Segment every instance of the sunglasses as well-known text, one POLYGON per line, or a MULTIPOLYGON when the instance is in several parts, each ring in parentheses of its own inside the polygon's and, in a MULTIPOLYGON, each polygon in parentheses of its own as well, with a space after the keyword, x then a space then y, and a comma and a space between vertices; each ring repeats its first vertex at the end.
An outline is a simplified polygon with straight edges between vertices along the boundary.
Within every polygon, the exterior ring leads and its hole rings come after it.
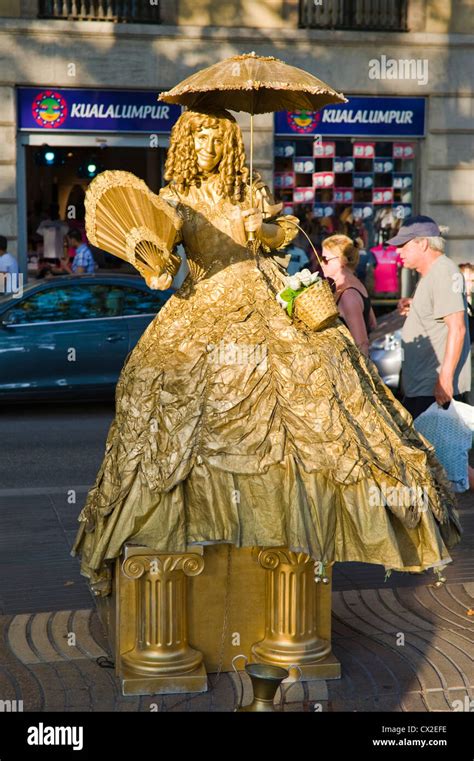
POLYGON ((334 260, 340 258, 336 256, 330 257, 327 256, 323 254, 321 256, 322 261, 326 264, 330 261, 334 260))

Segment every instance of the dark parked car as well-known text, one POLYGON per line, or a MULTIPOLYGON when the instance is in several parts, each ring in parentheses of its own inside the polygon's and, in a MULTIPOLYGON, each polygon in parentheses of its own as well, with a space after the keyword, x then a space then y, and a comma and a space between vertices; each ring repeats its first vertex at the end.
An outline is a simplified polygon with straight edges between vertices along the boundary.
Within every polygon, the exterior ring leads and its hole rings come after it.
POLYGON ((0 299, 0 399, 21 399, 101 396, 112 393, 127 355, 135 345, 147 326, 174 291, 149 290, 142 278, 133 275, 97 274, 93 275, 68 275, 35 282, 26 286, 20 296, 4 295, 0 299))

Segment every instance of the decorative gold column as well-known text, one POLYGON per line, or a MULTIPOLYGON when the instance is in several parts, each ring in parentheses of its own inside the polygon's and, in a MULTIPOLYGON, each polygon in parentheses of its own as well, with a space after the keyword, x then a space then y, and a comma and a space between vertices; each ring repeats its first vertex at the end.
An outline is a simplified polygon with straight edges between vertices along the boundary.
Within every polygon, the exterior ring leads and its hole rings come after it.
POLYGON ((207 677, 201 653, 189 646, 188 639, 187 577, 198 576, 204 568, 202 548, 186 553, 153 553, 147 548, 139 548, 127 545, 121 567, 122 585, 132 581, 132 594, 128 593, 128 601, 133 602, 129 607, 122 603, 120 629, 133 637, 133 647, 120 655, 120 672, 124 694, 155 694, 163 692, 194 692, 207 690, 207 677), (132 618, 133 622, 125 621, 124 617, 132 618))
POLYGON ((256 549, 253 556, 266 571, 265 614, 265 635, 263 639, 252 646, 252 654, 257 660, 280 666, 287 667, 292 664, 298 664, 302 670, 303 678, 338 678, 340 674, 340 665, 331 653, 331 641, 318 636, 318 625, 317 614, 320 607, 319 588, 324 585, 316 584, 314 578, 314 560, 304 553, 297 553, 283 547, 256 549))
POLYGON ((228 567, 228 549, 226 545, 196 546, 183 553, 158 553, 148 547, 126 544, 114 567, 112 596, 97 600, 124 695, 200 692, 207 690, 207 671, 231 671, 234 655, 243 653, 252 661, 261 661, 286 667, 294 663, 300 665, 304 680, 340 678, 340 665, 331 652, 331 566, 326 567, 329 584, 315 583, 313 577, 314 561, 283 548, 234 548, 230 579, 228 567), (230 595, 225 592, 231 580, 230 595))

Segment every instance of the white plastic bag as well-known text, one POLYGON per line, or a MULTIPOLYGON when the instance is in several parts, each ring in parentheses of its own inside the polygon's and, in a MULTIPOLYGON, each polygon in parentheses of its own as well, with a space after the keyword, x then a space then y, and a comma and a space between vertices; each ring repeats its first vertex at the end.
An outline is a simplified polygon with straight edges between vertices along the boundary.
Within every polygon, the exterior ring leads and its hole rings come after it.
POLYGON ((472 431, 460 415, 457 408, 458 402, 452 402, 446 410, 441 407, 435 402, 424 412, 414 420, 414 427, 433 445, 437 457, 444 468, 455 492, 462 492, 469 489, 468 470, 468 453, 472 445, 472 431))
POLYGON ((457 401, 453 399, 451 403, 455 408, 459 416, 474 434, 474 408, 472 405, 457 401))

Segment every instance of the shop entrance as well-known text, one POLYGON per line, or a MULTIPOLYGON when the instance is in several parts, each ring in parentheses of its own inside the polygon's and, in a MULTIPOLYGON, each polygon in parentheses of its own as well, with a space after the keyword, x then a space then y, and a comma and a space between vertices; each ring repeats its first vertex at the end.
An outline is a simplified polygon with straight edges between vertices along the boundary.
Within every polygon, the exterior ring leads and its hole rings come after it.
MULTIPOLYGON (((145 137, 137 136, 119 137, 105 136, 43 135, 23 135, 19 152, 21 156, 19 178, 20 224, 19 254, 23 271, 27 269, 29 277, 35 277, 38 271, 38 261, 46 256, 52 257, 51 245, 41 233, 41 222, 51 219, 64 223, 64 228, 76 228, 85 236, 85 213, 84 202, 86 190, 94 177, 104 170, 117 170, 128 171, 143 179, 153 192, 158 192, 164 183, 164 167, 168 137, 160 135, 160 143, 157 147, 149 148, 145 137)), ((98 250, 92 251, 100 267, 122 269, 128 266, 118 259, 98 250)), ((68 253, 66 242, 62 254, 68 253)))

